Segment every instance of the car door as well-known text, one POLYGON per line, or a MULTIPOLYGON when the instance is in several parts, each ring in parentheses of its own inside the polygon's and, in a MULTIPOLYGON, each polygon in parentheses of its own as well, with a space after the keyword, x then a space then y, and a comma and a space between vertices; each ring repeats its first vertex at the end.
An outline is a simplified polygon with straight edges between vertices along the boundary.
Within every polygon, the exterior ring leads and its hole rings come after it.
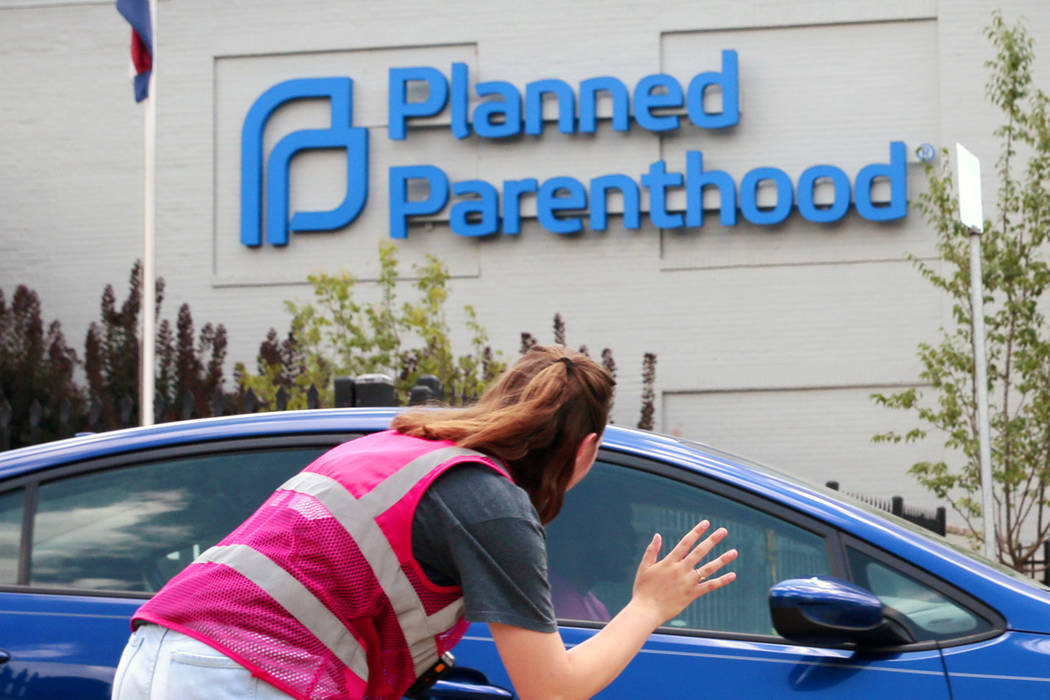
MULTIPOLYGON (((820 575, 847 576, 834 531, 801 514, 719 483, 651 460, 607 454, 597 463, 589 476, 568 494, 562 513, 547 530, 550 571, 562 635, 569 646, 583 642, 602 626, 603 610, 612 615, 629 600, 637 560, 653 532, 662 532, 665 543, 672 543, 704 517, 730 531, 722 549, 737 548, 741 555, 729 568, 737 572, 736 582, 697 601, 653 635, 622 675, 597 698, 677 698, 729 696, 751 698, 886 698, 893 694, 930 699, 950 697, 942 660, 936 645, 896 653, 864 654, 845 649, 827 649, 791 644, 774 631, 767 602, 768 588, 782 579, 820 575)), ((484 628, 475 625, 461 647, 464 665, 478 664, 496 685, 507 685, 484 628)))
POLYGON ((81 463, 48 470, 0 484, 0 657, 9 659, 0 668, 0 698, 74 698, 89 700, 109 698, 115 668, 130 632, 128 619, 139 605, 196 556, 222 538, 254 510, 282 482, 346 436, 271 438, 191 445, 81 463))
POLYGON ((883 603, 903 613, 911 624, 913 633, 919 639, 934 640, 941 649, 954 700, 1008 697, 1013 700, 1044 698, 1050 694, 1050 637, 1044 634, 1023 631, 1026 620, 1019 621, 1020 629, 1008 629, 999 613, 971 595, 924 571, 865 542, 845 537, 846 557, 854 580, 877 595, 883 603))

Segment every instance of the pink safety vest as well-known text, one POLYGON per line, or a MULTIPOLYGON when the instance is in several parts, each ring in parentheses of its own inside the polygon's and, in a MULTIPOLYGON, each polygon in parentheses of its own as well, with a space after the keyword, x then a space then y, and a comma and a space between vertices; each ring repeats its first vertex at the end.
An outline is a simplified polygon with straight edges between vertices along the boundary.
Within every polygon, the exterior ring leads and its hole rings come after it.
POLYGON ((385 431, 354 440, 330 450, 276 490, 256 512, 217 545, 203 553, 134 614, 132 621, 152 622, 196 638, 239 662, 259 677, 292 696, 304 699, 339 698, 400 699, 405 690, 461 638, 466 628, 460 587, 437 586, 427 579, 412 554, 411 530, 414 513, 425 490, 442 471, 461 462, 483 463, 510 477, 493 459, 474 451, 385 431))

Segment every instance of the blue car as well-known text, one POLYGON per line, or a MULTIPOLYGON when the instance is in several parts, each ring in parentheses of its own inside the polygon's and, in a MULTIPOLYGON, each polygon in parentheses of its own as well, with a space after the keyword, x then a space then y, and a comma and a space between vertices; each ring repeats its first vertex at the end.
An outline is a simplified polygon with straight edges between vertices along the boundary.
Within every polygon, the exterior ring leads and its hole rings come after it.
MULTIPOLYGON (((842 496, 707 446, 610 425, 592 474, 568 494, 562 515, 549 527, 548 543, 553 594, 565 643, 574 646, 595 633, 629 598, 636 564, 653 531, 672 541, 703 517, 731 531, 726 545, 739 549, 736 583, 700 599, 655 634, 620 677, 599 698, 881 698, 1050 698, 1050 590, 1038 583, 958 551, 945 540, 842 496)), ((388 426, 393 409, 332 409, 207 419, 92 435, 0 453, 0 698, 108 698, 117 661, 128 636, 130 614, 166 581, 250 514, 278 485, 333 445, 388 426)), ((457 667, 431 691, 434 698, 514 697, 486 625, 473 625, 456 650, 457 667)))

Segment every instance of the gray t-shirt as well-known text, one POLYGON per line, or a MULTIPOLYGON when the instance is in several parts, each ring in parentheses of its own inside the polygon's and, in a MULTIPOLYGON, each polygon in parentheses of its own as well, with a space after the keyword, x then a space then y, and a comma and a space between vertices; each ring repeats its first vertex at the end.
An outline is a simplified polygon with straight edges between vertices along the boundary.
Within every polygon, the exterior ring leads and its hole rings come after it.
POLYGON ((544 528, 525 491, 486 465, 464 463, 450 468, 434 481, 421 499, 414 518, 412 532, 413 553, 427 576, 438 585, 459 585, 463 590, 466 619, 473 622, 496 622, 541 632, 553 632, 557 629, 548 580, 544 528))

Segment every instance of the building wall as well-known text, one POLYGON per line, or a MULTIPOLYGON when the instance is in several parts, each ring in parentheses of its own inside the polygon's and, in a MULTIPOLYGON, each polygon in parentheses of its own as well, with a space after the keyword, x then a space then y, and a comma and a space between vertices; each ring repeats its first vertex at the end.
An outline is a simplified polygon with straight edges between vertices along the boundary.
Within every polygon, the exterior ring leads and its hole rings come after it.
MULTIPOLYGON (((230 360, 251 363, 268 327, 288 328, 282 300, 308 298, 307 273, 347 269, 362 280, 365 297, 378 268, 377 244, 388 239, 386 172, 392 165, 437 164, 453 180, 572 176, 582 181, 613 172, 639 178, 656 160, 681 173, 687 150, 702 150, 706 168, 728 171, 736 182, 755 166, 780 167, 795 180, 805 167, 827 162, 852 177, 866 164, 888 162, 890 141, 908 144, 908 198, 923 188, 915 146, 963 143, 984 160, 985 210, 991 212, 997 114, 984 100, 984 63, 992 54, 982 32, 996 6, 1010 22, 1023 15, 1037 44, 1037 78, 1050 75, 1050 14, 1041 0, 1004 2, 855 1, 591 2, 285 2, 219 3, 196 0, 160 1, 157 271, 168 283, 163 317, 187 300, 198 323, 221 322, 230 330, 230 360), (729 130, 703 130, 689 124, 661 135, 638 128, 618 133, 605 118, 594 135, 557 133, 554 105, 548 105, 544 134, 499 141, 451 136, 448 112, 412 128, 403 142, 387 138, 387 72, 391 67, 468 65, 471 82, 505 80, 519 87, 547 77, 573 84, 599 75, 615 76, 631 88, 645 75, 668 72, 684 84, 702 71, 719 71, 724 48, 739 52, 741 119, 729 130), (371 183, 367 207, 352 225, 338 232, 293 235, 288 247, 240 245, 240 129, 250 105, 265 89, 287 78, 348 75, 354 79, 354 126, 369 128, 371 183)), ((934 241, 913 205, 904 220, 875 224, 851 212, 838 224, 814 225, 794 213, 782 225, 723 227, 710 209, 701 228, 657 229, 645 218, 637 231, 611 216, 608 230, 556 236, 538 226, 533 199, 525 198, 522 233, 473 239, 451 233, 446 210, 413 225, 398 245, 405 270, 434 253, 450 266, 452 325, 461 329, 461 305, 473 304, 496 346, 512 359, 522 330, 548 341, 554 312, 567 319, 569 344, 613 348, 620 370, 615 421, 633 425, 638 416, 643 352, 657 353, 657 427, 762 459, 819 481, 836 477, 846 488, 932 506, 936 503, 904 474, 913 461, 943 456, 938 445, 872 446, 872 433, 909 424, 907 417, 875 407, 868 395, 917 382, 916 344, 949 320, 948 307, 905 259, 908 252, 930 260, 934 241)), ((141 254, 143 108, 133 102, 127 73, 128 30, 111 2, 0 0, 0 289, 24 283, 41 293, 46 317, 60 319, 72 343, 80 346, 105 284, 113 283, 122 298, 132 261, 141 254)), ((346 190, 345 157, 328 151, 297 157, 290 172, 290 211, 325 210, 338 204, 346 190)), ((329 106, 315 99, 278 110, 266 127, 264 153, 293 130, 328 126, 329 106)), ((668 208, 681 211, 685 196, 675 191, 668 208)))

